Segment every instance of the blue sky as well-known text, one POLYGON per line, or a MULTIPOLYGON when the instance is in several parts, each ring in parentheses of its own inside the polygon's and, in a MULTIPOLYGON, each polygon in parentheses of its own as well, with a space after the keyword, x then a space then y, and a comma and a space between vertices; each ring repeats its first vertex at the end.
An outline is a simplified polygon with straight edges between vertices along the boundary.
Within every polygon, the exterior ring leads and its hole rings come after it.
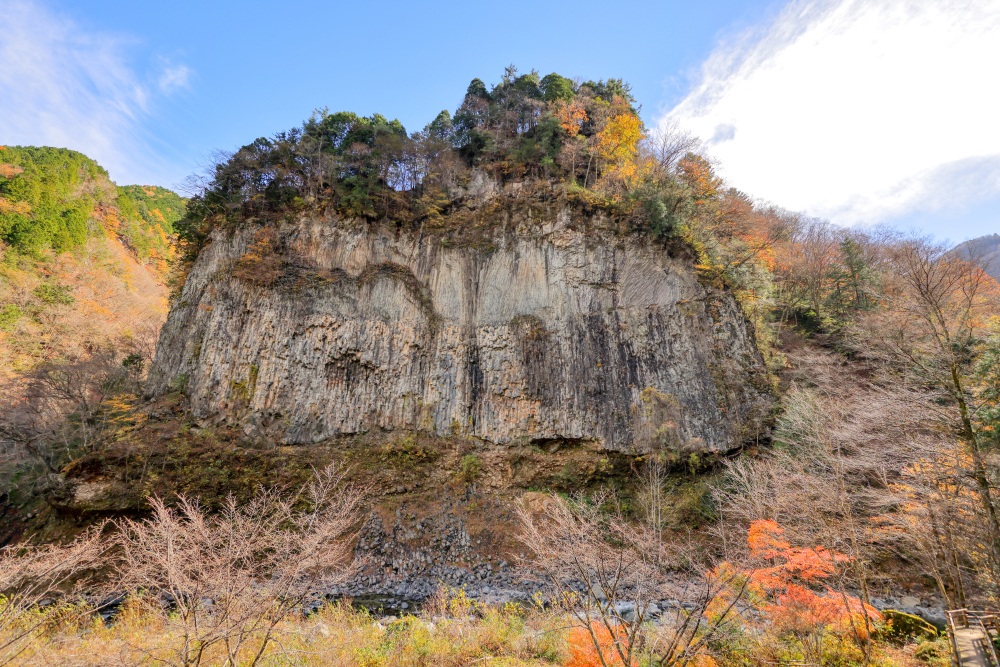
POLYGON ((174 187, 209 162, 215 149, 232 149, 255 138, 297 125, 317 106, 397 117, 413 132, 444 108, 455 109, 471 77, 496 82, 506 65, 584 78, 620 77, 630 81, 650 130, 671 125, 699 136, 729 181, 756 196, 842 224, 884 223, 920 228, 952 241, 1000 230, 1000 137, 995 120, 1000 97, 984 83, 1000 57, 1000 1, 991 0, 739 0, 643 2, 368 3, 81 0, 0 0, 0 143, 62 145, 81 150, 104 164, 117 182, 150 182, 174 187))

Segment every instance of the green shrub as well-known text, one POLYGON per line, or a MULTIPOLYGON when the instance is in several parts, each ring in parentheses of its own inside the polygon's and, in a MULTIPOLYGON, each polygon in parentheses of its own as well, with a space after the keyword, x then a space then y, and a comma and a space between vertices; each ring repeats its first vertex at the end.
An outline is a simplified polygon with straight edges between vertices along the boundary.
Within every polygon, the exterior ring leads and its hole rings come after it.
POLYGON ((0 308, 0 330, 4 331, 8 331, 12 330, 14 326, 23 314, 23 312, 20 307, 14 304, 9 304, 0 308))
POLYGON ((938 637, 938 630, 931 624, 919 617, 896 610, 886 610, 883 615, 887 622, 886 635, 897 640, 904 641, 916 638, 921 639, 934 639, 938 637))
POLYGON ((462 457, 460 461, 458 475, 459 479, 467 484, 473 484, 479 477, 482 470, 482 460, 475 454, 469 454, 462 457))
POLYGON ((932 667, 949 667, 951 664, 951 651, 947 641, 942 639, 929 640, 925 639, 920 641, 914 653, 914 657, 918 660, 932 667))
POLYGON ((10 303, 0 309, 0 331, 10 331, 21 317, 24 313, 19 306, 10 303))
POLYGON ((663 238, 674 233, 677 222, 662 197, 656 196, 652 196, 642 202, 642 207, 648 221, 649 228, 657 238, 663 238))
POLYGON ((169 384, 170 391, 180 393, 184 393, 186 392, 189 380, 189 375, 186 373, 182 373, 175 377, 169 384))
POLYGON ((34 293, 37 298, 45 304, 50 305, 69 305, 75 303, 75 297, 72 295, 70 287, 52 283, 43 283, 35 288, 34 293))
POLYGON ((672 520, 676 527, 690 528, 699 527, 712 522, 718 518, 717 511, 709 484, 702 480, 680 483, 669 492, 669 502, 671 506, 672 520))

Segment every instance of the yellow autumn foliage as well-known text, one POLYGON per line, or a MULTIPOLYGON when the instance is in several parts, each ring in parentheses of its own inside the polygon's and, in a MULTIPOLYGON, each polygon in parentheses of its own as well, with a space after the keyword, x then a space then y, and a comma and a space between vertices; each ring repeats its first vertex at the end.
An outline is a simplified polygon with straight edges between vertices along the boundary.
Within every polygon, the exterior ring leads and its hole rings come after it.
POLYGON ((615 177, 625 181, 632 181, 638 173, 638 146, 643 137, 642 121, 617 97, 612 106, 614 113, 598 135, 596 148, 598 157, 608 166, 606 172, 608 176, 615 177))

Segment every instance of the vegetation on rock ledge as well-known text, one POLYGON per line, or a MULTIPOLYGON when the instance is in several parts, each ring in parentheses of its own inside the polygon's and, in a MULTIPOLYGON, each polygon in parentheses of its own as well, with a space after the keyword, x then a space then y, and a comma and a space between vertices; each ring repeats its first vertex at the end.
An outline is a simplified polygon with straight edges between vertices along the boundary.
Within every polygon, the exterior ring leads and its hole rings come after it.
POLYGON ((253 141, 214 167, 177 230, 190 258, 195 255, 212 229, 309 210, 330 210, 344 217, 391 221, 399 225, 442 222, 442 218, 480 190, 506 183, 542 180, 560 185, 656 237, 675 235, 713 199, 737 197, 753 208, 748 199, 736 192, 723 192, 708 162, 691 152, 695 142, 672 134, 647 136, 628 85, 620 80, 574 82, 555 73, 542 77, 535 71, 521 75, 513 65, 505 70, 500 82, 490 88, 480 79, 473 80, 454 116, 444 110, 421 131, 408 134, 399 121, 377 114, 365 118, 349 112, 316 111, 301 127, 253 141))

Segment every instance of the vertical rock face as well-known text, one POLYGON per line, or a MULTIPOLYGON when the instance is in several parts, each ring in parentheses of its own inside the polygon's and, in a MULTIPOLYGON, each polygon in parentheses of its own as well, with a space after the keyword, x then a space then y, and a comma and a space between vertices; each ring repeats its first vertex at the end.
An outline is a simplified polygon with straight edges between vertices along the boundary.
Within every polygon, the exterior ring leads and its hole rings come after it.
POLYGON ((688 259, 672 258, 660 245, 642 239, 575 227, 565 210, 546 222, 493 231, 485 243, 457 244, 446 237, 314 219, 216 237, 200 254, 163 330, 152 375, 154 393, 185 385, 195 418, 239 424, 248 434, 259 433, 289 443, 305 443, 377 429, 418 429, 445 435, 466 435, 497 443, 587 439, 614 450, 639 451, 658 444, 695 451, 730 449, 755 433, 769 404, 764 368, 749 326, 732 295, 700 284, 688 259))

